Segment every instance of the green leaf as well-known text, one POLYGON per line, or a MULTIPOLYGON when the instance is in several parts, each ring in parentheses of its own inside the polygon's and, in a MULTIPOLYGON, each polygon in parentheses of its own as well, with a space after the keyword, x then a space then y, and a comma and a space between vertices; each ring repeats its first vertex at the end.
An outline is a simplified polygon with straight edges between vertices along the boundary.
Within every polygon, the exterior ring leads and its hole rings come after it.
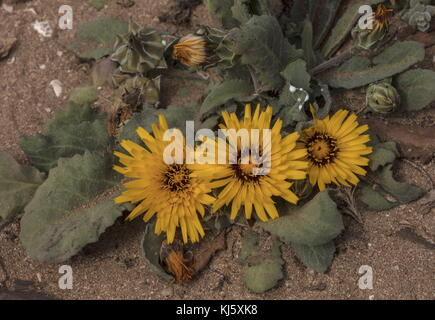
POLYGON ((288 87, 284 86, 283 90, 280 96, 279 103, 281 108, 277 114, 277 117, 283 121, 283 127, 291 126, 294 127, 297 123, 307 121, 310 119, 306 114, 303 107, 301 109, 301 102, 297 101, 298 97, 303 100, 306 93, 299 91, 295 93, 291 93, 288 87))
POLYGON ((325 244, 317 246, 312 246, 300 244, 293 243, 292 246, 297 256, 305 266, 314 270, 317 272, 322 273, 326 272, 332 262, 335 250, 335 244, 331 241, 325 244))
POLYGON ((304 54, 305 59, 309 68, 311 68, 315 65, 316 61, 316 57, 313 48, 313 26, 310 20, 306 19, 303 24, 303 28, 301 36, 302 38, 302 47, 304 54))
POLYGON ((239 22, 233 17, 231 9, 234 4, 234 0, 206 0, 206 4, 208 9, 215 17, 219 19, 221 23, 226 29, 230 29, 239 26, 239 22))
POLYGON ((365 0, 363 1, 353 1, 342 14, 332 30, 330 35, 324 45, 322 49, 322 53, 324 57, 329 57, 333 55, 341 46, 344 42, 357 21, 361 15, 358 11, 361 5, 371 5, 380 3, 385 0, 365 0))
POLYGON ((314 4, 310 14, 312 22, 316 22, 313 24, 314 30, 314 47, 318 48, 325 38, 329 32, 335 19, 336 14, 343 0, 335 0, 321 1, 311 0, 314 4))
POLYGON ((34 166, 40 170, 46 172, 57 165, 58 158, 63 157, 70 157, 76 154, 83 154, 86 150, 101 151, 106 150, 110 144, 111 140, 108 133, 106 125, 101 116, 91 109, 88 104, 76 104, 70 101, 65 110, 57 111, 53 119, 48 122, 42 133, 35 136, 25 136, 20 138, 19 145, 31 161, 34 166))
POLYGON ((325 83, 335 88, 343 88, 350 89, 363 86, 392 76, 405 70, 416 63, 422 61, 425 55, 424 47, 421 43, 413 41, 405 41, 396 43, 386 49, 380 54, 373 59, 373 66, 368 58, 359 56, 354 56, 338 68, 330 72, 325 73, 320 77, 325 83))
POLYGON ((146 225, 144 236, 142 242, 142 246, 143 254, 144 258, 152 270, 159 276, 165 280, 169 282, 174 280, 173 276, 167 273, 162 267, 159 262, 160 258, 160 252, 162 243, 166 238, 164 233, 158 235, 154 233, 155 225, 155 221, 146 225))
POLYGON ((88 103, 91 104, 97 100, 98 96, 98 92, 96 88, 92 86, 80 86, 72 90, 69 97, 69 101, 80 105, 88 103))
POLYGON ((78 57, 82 59, 89 60, 93 59, 97 60, 114 52, 113 46, 116 40, 116 36, 124 34, 128 32, 128 23, 109 17, 99 19, 84 24, 79 27, 75 40, 71 47, 78 57))
POLYGON ((307 91, 311 91, 310 84, 311 77, 307 70, 307 64, 303 59, 298 59, 292 62, 287 65, 285 69, 280 73, 286 81, 290 84, 297 88, 301 88, 307 91))
POLYGON ((373 187, 363 182, 360 182, 359 189, 358 193, 357 198, 366 205, 369 209, 378 211, 382 211, 391 209, 395 207, 401 203, 397 202, 393 202, 389 201, 379 192, 373 189, 373 187))
POLYGON ((99 10, 103 9, 106 5, 107 4, 107 0, 89 0, 89 2, 92 6, 98 10, 99 10))
POLYGON ((283 241, 287 243, 293 243, 304 244, 312 246, 322 245, 330 241, 340 234, 344 227, 341 214, 337 209, 337 205, 330 197, 328 191, 324 191, 319 193, 311 200, 303 206, 299 207, 287 205, 279 209, 281 217, 277 219, 266 222, 260 222, 260 226, 267 231, 278 237, 283 241))
POLYGON ((395 142, 391 142, 379 143, 373 148, 373 152, 367 157, 370 159, 369 168, 374 172, 380 167, 382 167, 393 162, 399 154, 397 147, 395 142))
POLYGON ((51 170, 47 179, 37 190, 33 198, 25 208, 25 213, 21 221, 21 228, 20 239, 30 257, 44 263, 59 263, 65 261, 80 251, 85 245, 97 241, 99 236, 122 214, 123 207, 114 204, 112 199, 107 199, 102 194, 115 187, 122 178, 112 170, 112 157, 103 157, 97 154, 86 151, 83 155, 76 155, 71 158, 60 158, 57 167, 51 170))
POLYGON ((400 109, 404 111, 411 111, 423 109, 435 101, 435 72, 423 69, 413 69, 405 72, 397 76, 394 80, 396 89, 397 89, 400 95, 401 99, 400 109))
POLYGON ((221 105, 225 104, 227 102, 232 99, 238 100, 246 98, 253 94, 254 89, 250 81, 242 80, 229 80, 224 82, 213 88, 209 94, 205 99, 201 107, 201 111, 203 114, 211 112, 221 105))
POLYGON ((6 152, 0 150, 0 219, 8 219, 17 214, 21 213, 25 206, 32 198, 36 190, 43 181, 43 175, 34 168, 33 167, 21 165, 16 162, 13 157, 6 152))
POLYGON ((234 4, 231 9, 234 18, 242 24, 247 23, 252 16, 257 15, 257 16, 270 14, 269 5, 268 0, 234 0, 234 4))
POLYGON ((275 90, 279 90, 283 84, 284 80, 277 75, 291 62, 302 56, 302 52, 289 44, 288 40, 284 38, 281 28, 275 17, 269 16, 255 16, 243 25, 237 34, 237 40, 234 48, 234 52, 240 55, 243 64, 251 65, 257 74, 262 91, 275 90))
POLYGON ((279 241, 274 241, 269 252, 261 252, 258 242, 259 236, 255 231, 248 231, 244 238, 242 240, 242 246, 240 256, 242 265, 243 263, 243 280, 249 289, 256 293, 262 293, 276 286, 279 280, 283 278, 282 266, 285 262, 281 257, 281 252, 280 248, 281 244, 279 241))
POLYGON ((259 249, 259 244, 258 246, 259 238, 259 234, 251 229, 247 231, 242 239, 241 244, 241 248, 239 256, 239 260, 242 265, 247 264, 247 259, 251 256, 255 255, 259 249))
POLYGON ((391 194, 395 198, 401 203, 407 203, 418 199, 424 194, 423 190, 415 186, 405 183, 398 182, 394 179, 392 169, 392 165, 390 164, 385 166, 379 174, 380 183, 384 190, 391 194))

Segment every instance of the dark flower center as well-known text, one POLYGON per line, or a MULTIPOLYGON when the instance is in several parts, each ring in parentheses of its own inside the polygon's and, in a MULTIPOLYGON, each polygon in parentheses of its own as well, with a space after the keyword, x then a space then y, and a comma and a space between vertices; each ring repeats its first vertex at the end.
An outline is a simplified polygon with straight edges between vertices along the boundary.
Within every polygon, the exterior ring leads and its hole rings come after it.
POLYGON ((191 180, 190 176, 191 172, 185 165, 181 164, 173 164, 168 166, 166 171, 163 175, 163 188, 167 190, 174 191, 182 191, 186 189, 190 184, 190 180, 191 180))
POLYGON ((337 140, 325 133, 317 132, 311 137, 310 137, 306 143, 306 147, 308 152, 308 159, 317 166, 321 167, 332 162, 336 157, 339 150, 337 146, 337 140))

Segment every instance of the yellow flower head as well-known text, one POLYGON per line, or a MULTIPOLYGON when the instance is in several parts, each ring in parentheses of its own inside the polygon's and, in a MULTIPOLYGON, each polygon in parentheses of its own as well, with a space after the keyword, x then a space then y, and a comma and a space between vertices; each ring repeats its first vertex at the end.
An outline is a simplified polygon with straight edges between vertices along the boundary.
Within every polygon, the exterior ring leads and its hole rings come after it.
POLYGON ((206 46, 206 42, 204 38, 200 36, 192 35, 188 35, 181 38, 178 43, 174 45, 173 52, 173 59, 178 60, 182 63, 190 67, 194 67, 202 64, 206 62, 207 57, 206 46))
POLYGON ((372 17, 375 26, 374 30, 381 30, 388 29, 389 25, 388 15, 394 10, 391 9, 387 9, 383 4, 379 4, 375 12, 372 17))
MULTIPOLYGON (((213 187, 223 187, 212 207, 214 213, 223 206, 232 203, 230 219, 235 219, 239 210, 243 204, 246 219, 251 219, 253 207, 257 215, 262 221, 267 221, 269 217, 273 219, 279 216, 273 197, 280 197, 291 203, 297 203, 298 197, 289 189, 294 184, 290 180, 297 180, 306 178, 307 161, 302 160, 306 155, 306 149, 294 150, 300 134, 294 133, 283 137, 281 134, 282 120, 277 120, 271 130, 272 107, 268 106, 265 112, 260 112, 260 106, 258 105, 253 115, 251 115, 251 107, 248 103, 245 108, 244 119, 239 120, 235 113, 228 114, 225 110, 222 114, 225 124, 220 124, 221 129, 245 130, 249 133, 256 131, 252 129, 270 129, 270 148, 264 145, 261 137, 257 140, 261 143, 256 153, 263 159, 269 156, 270 164, 266 167, 252 157, 253 147, 248 150, 242 150, 241 143, 237 143, 237 149, 232 143, 233 155, 237 154, 237 159, 231 164, 212 165, 206 166, 197 166, 200 177, 211 177, 215 179, 213 187), (261 175, 254 173, 253 169, 269 169, 261 175)), ((230 145, 225 141, 226 149, 230 149, 230 145)))
POLYGON ((156 123, 152 125, 153 136, 141 127, 137 128, 137 133, 147 147, 147 149, 129 140, 123 140, 120 145, 131 155, 115 152, 120 162, 125 167, 115 166, 114 169, 126 177, 135 179, 124 184, 127 190, 114 200, 118 203, 129 202, 137 205, 127 218, 130 220, 145 212, 144 219, 146 223, 156 214, 157 219, 155 233, 167 232, 167 243, 172 243, 175 237, 176 229, 180 227, 183 240, 186 244, 189 238, 194 243, 205 235, 197 213, 204 217, 205 211, 204 206, 212 203, 215 199, 207 194, 211 191, 210 182, 206 179, 193 177, 194 170, 191 166, 183 164, 165 164, 163 155, 165 148, 170 142, 164 141, 163 136, 168 127, 165 116, 159 115, 159 127, 156 123))
POLYGON ((320 190, 324 190, 326 185, 330 183, 341 185, 350 186, 349 183, 355 185, 359 182, 359 178, 354 174, 365 175, 366 171, 360 166, 367 166, 370 160, 363 156, 372 153, 372 148, 365 145, 370 139, 368 134, 361 135, 369 129, 367 125, 359 126, 356 114, 348 115, 348 110, 340 110, 331 117, 328 116, 321 120, 317 119, 314 114, 314 110, 312 107, 312 111, 314 118, 314 125, 303 132, 301 139, 300 147, 307 149, 307 158, 309 161, 309 168, 308 172, 311 185, 318 184, 320 190))

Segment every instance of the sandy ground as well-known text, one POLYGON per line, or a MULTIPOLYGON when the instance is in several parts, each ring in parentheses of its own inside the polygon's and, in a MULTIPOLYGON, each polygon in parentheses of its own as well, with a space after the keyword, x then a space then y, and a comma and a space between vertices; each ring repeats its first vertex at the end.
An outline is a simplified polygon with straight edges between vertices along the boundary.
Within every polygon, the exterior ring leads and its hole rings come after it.
MULTIPOLYGON (((381 213, 369 212, 361 208, 364 223, 360 224, 345 216, 346 231, 336 240, 337 252, 330 270, 325 274, 318 274, 305 268, 296 258, 291 249, 283 245, 284 270, 285 277, 276 288, 262 295, 253 294, 245 287, 241 278, 241 266, 236 262, 244 229, 236 226, 227 234, 227 249, 220 252, 214 257, 208 267, 189 284, 181 285, 167 283, 153 273, 142 258, 140 247, 144 224, 140 219, 129 223, 119 221, 105 232, 98 243, 87 246, 80 254, 65 263, 73 267, 74 285, 73 290, 61 290, 58 285, 60 265, 43 265, 29 259, 19 241, 19 221, 17 220, 0 231, 0 286, 12 290, 36 290, 61 299, 350 299, 435 299, 434 259, 435 227, 434 211, 422 210, 422 200, 381 213), (373 268, 375 287, 371 290, 362 290, 358 288, 359 267, 366 264, 373 268)), ((131 8, 121 8, 115 0, 110 0, 107 8, 97 11, 85 1, 35 0, 24 4, 14 5, 12 14, 0 7, 0 36, 18 38, 18 45, 8 59, 0 62, 0 148, 10 152, 19 162, 26 162, 25 157, 17 145, 19 136, 37 134, 55 110, 63 106, 71 90, 86 78, 89 66, 80 64, 68 49, 78 25, 96 18, 109 15, 127 20, 130 16, 139 23, 181 34, 193 29, 160 23, 157 17, 172 4, 172 0, 140 0, 131 8), (64 4, 70 4, 74 10, 74 30, 66 31, 57 28, 58 8, 64 4), (48 20, 55 29, 53 38, 41 38, 30 25, 37 20, 48 20), (60 79, 64 88, 62 96, 57 98, 49 84, 53 79, 60 79)), ((430 185, 426 177, 407 164, 400 161, 396 170, 399 177, 429 191, 430 185)), ((432 109, 413 114, 411 118, 394 118, 387 121, 434 128, 434 113, 432 109)), ((356 110, 361 109, 363 101, 360 97, 340 97, 339 103, 356 110)), ((204 7, 200 6, 194 11, 193 24, 210 22, 210 18, 204 7)), ((433 162, 421 166, 435 179, 433 162)), ((427 60, 433 61, 433 47, 427 60)))

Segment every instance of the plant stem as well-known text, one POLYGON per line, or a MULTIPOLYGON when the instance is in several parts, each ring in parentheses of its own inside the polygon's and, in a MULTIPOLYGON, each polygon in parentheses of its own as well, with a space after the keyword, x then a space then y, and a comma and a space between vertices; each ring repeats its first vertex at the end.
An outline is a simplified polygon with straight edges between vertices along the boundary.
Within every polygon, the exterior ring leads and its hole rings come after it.
POLYGON ((310 70, 311 75, 315 75, 323 72, 329 69, 340 65, 345 61, 351 58, 354 53, 354 48, 350 48, 339 55, 332 58, 318 65, 310 70))

